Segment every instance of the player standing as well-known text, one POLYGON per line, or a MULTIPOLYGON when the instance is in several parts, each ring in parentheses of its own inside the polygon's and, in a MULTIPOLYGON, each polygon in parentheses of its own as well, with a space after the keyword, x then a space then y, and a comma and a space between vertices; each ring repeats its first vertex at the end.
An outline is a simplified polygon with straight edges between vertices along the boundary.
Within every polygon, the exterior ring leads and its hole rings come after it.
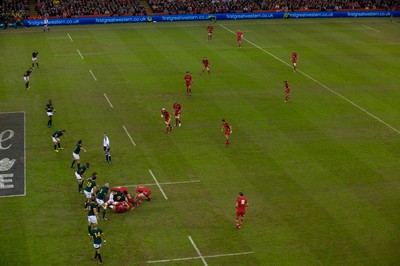
POLYGON ((172 127, 170 123, 171 117, 168 111, 164 108, 162 108, 161 115, 161 117, 163 117, 165 121, 166 125, 166 132, 164 133, 167 133, 171 131, 172 131, 172 127))
POLYGON ((60 142, 60 137, 67 131, 63 129, 64 130, 58 130, 52 134, 52 140, 54 144, 54 151, 56 152, 60 152, 58 151, 63 149, 62 147, 61 149, 60 142))
POLYGON ((288 102, 291 98, 290 93, 291 89, 290 86, 287 81, 284 81, 285 91, 285 102, 288 102))
POLYGON ((106 133, 104 133, 103 144, 103 149, 105 153, 105 159, 107 163, 111 163, 112 161, 110 153, 110 142, 108 137, 106 133))
POLYGON ((106 183, 104 186, 99 189, 96 196, 96 200, 98 213, 100 213, 100 207, 104 208, 103 209, 102 218, 102 220, 108 220, 106 216, 107 204, 106 202, 107 196, 109 189, 109 183, 106 183))
POLYGON ((207 26, 208 36, 208 41, 211 41, 212 39, 212 37, 214 30, 213 26, 210 24, 207 26))
POLYGON ((241 42, 243 37, 243 33, 239 30, 236 32, 237 36, 238 47, 241 48, 241 42))
POLYGON ((86 197, 86 201, 88 202, 92 200, 90 199, 96 194, 97 186, 96 180, 97 178, 97 172, 94 172, 91 177, 88 178, 87 183, 83 191, 86 197))
POLYGON ((192 81, 192 77, 189 73, 189 71, 186 71, 186 73, 184 77, 186 88, 187 89, 187 93, 186 94, 190 96, 191 96, 191 91, 192 93, 191 89, 192 81))
POLYGON ((100 252, 102 242, 106 243, 106 240, 103 232, 102 229, 98 228, 97 225, 98 224, 93 224, 93 230, 90 231, 90 236, 93 240, 95 251, 95 255, 94 257, 95 261, 98 257, 99 259, 99 264, 102 264, 102 258, 100 252), (103 241, 101 240, 104 239, 103 241))
POLYGON ((85 153, 86 151, 82 146, 82 140, 79 140, 74 151, 73 152, 73 158, 74 158, 72 162, 71 168, 74 168, 75 161, 77 163, 77 167, 79 170, 80 166, 80 156, 79 154, 82 149, 85 153))
POLYGON ((229 135, 232 134, 232 127, 229 123, 224 120, 226 119, 222 119, 223 125, 223 126, 221 130, 222 131, 224 131, 225 139, 226 137, 226 141, 225 143, 227 147, 229 144, 229 135))
POLYGON ((24 76, 25 86, 28 91, 30 90, 29 82, 30 80, 30 75, 32 72, 33 68, 30 68, 24 73, 23 78, 24 76))
POLYGON ((46 104, 46 106, 45 110, 46 108, 47 115, 49 120, 48 121, 47 127, 50 128, 52 127, 52 120, 53 114, 55 111, 55 109, 52 103, 52 100, 48 100, 50 101, 46 104))
POLYGON ((239 192, 239 197, 237 198, 236 205, 236 228, 239 229, 240 229, 243 223, 245 214, 246 213, 246 209, 245 209, 248 205, 248 201, 246 197, 245 196, 244 197, 242 192, 239 192), (239 216, 240 218, 240 223, 239 220, 239 216))
POLYGON ((36 65, 39 69, 38 58, 37 59, 38 54, 38 50, 37 52, 36 50, 32 52, 32 67, 33 69, 35 65, 36 63, 36 65))
POLYGON ((43 29, 44 33, 47 29, 48 33, 50 30, 48 26, 48 24, 49 22, 47 17, 44 18, 44 24, 43 29))
POLYGON ((91 230, 91 226, 97 224, 98 218, 97 207, 94 197, 92 197, 89 201, 85 203, 85 208, 84 210, 88 212, 88 233, 90 236, 91 230))
POLYGON ((173 104, 174 113, 175 119, 175 124, 176 122, 175 126, 181 127, 181 122, 180 117, 182 109, 182 108, 181 104, 180 104, 176 102, 176 103, 173 104))
POLYGON ((205 70, 207 70, 210 77, 210 65, 208 59, 205 57, 203 57, 202 62, 203 66, 202 73, 199 75, 203 75, 205 70))
POLYGON ((296 72, 297 60, 297 53, 298 52, 294 51, 292 53, 292 59, 293 71, 296 72))

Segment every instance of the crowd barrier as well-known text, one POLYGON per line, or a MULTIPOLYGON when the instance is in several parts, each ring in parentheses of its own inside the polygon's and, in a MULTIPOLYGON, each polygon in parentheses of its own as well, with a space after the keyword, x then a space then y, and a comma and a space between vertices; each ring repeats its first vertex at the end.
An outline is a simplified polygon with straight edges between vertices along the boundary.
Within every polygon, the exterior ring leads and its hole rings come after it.
MULTIPOLYGON (((205 21, 214 19, 219 20, 232 20, 255 19, 278 19, 297 18, 295 19, 304 18, 346 18, 369 17, 400 17, 400 11, 348 11, 344 12, 290 12, 286 13, 282 12, 243 13, 208 14, 196 14, 174 15, 163 15, 141 16, 129 16, 107 17, 74 18, 59 18, 49 19, 49 25, 71 25, 94 24, 132 23, 155 22, 189 21, 205 21)), ((35 26, 43 26, 43 19, 39 20, 24 20, 22 24, 26 27, 35 26)))

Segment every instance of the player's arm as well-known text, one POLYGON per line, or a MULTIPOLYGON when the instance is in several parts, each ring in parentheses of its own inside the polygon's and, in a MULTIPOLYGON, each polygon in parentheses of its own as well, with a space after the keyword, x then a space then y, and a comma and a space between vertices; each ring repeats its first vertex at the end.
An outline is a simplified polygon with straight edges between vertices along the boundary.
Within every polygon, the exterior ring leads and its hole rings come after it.
POLYGON ((106 241, 104 233, 102 231, 101 237, 102 235, 103 241, 104 243, 108 242, 106 241))
POLYGON ((230 133, 232 133, 233 132, 231 124, 229 127, 230 129, 230 133))
POLYGON ((81 146, 81 150, 85 152, 88 152, 82 147, 81 146))

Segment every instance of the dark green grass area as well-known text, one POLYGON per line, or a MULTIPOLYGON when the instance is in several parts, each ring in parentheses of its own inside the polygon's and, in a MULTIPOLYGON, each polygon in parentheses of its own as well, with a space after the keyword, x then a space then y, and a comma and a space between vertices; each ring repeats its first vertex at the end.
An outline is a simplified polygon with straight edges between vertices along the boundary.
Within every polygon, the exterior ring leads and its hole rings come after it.
MULTIPOLYGON (((1 31, 0 36, 0 112, 26 111, 26 169, 27 193, 25 197, 0 198, 0 265, 93 265, 94 246, 87 236, 87 215, 83 210, 84 196, 78 193, 74 170, 70 168, 74 146, 80 138, 88 152, 81 154, 82 161, 92 163, 87 175, 96 170, 100 185, 109 182, 111 186, 155 183, 149 169, 160 182, 167 199, 156 186, 149 186, 153 191, 153 199, 134 211, 123 214, 109 213, 110 222, 99 221, 109 242, 101 248, 105 265, 154 265, 147 261, 199 257, 188 236, 193 240, 209 265, 395 265, 400 263, 399 196, 400 112, 399 101, 400 77, 400 28, 398 20, 392 22, 388 19, 345 19, 305 20, 222 21, 215 24, 214 40, 207 42, 207 22, 132 24, 53 27, 51 33, 43 33, 40 28, 1 31), (159 112, 165 106, 171 113, 174 101, 183 105, 182 126, 167 135, 159 112), (235 229, 235 201, 239 191, 243 191, 250 203, 243 229, 235 229), (40 67, 31 73, 31 92, 25 91, 22 76, 31 63, 31 53, 36 48, 39 52, 40 67), (64 151, 53 153, 50 135, 57 129, 67 129, 61 140, 64 151), (110 138, 113 163, 109 165, 103 161, 102 138, 105 131, 110 138), (44 107, 50 98, 56 109, 53 129, 46 128, 47 119, 44 107), (222 117, 232 124, 231 147, 225 147, 221 121, 222 117), (187 70, 193 75, 193 97, 186 96, 183 76, 187 70), (210 60, 212 76, 200 76, 204 55, 210 60), (284 103, 284 80, 288 80, 292 90, 292 102, 284 103), (299 54, 298 71, 294 73, 291 67, 291 53, 294 49, 299 54), (239 29, 244 33, 243 47, 238 49, 234 32, 239 29), (206 257, 243 252, 255 252, 247 255, 206 257), (133 138, 136 146, 131 143, 124 126, 133 138), (104 95, 113 103, 111 108, 104 95)), ((170 265, 205 265, 200 259, 166 262, 170 265)))

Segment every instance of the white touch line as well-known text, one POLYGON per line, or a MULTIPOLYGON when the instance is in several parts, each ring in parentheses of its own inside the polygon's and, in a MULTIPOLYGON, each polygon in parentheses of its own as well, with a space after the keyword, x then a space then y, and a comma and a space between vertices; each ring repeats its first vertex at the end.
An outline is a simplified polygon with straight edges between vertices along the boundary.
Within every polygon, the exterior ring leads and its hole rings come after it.
POLYGON ((168 198, 161 187, 158 181, 151 170, 149 168, 149 172, 153 178, 156 183, 158 187, 162 193, 165 199, 168 200, 168 198))
POLYGON ((381 32, 378 30, 373 28, 366 25, 361 25, 364 27, 368 29, 372 30, 376 32, 381 32))
MULTIPOLYGON (((92 70, 89 69, 89 71, 91 74, 94 80, 97 81, 97 79, 93 73, 92 70)), ((111 105, 111 104, 110 103, 110 105, 111 105)))
POLYGON ((104 95, 109 104, 112 109, 113 107, 113 106, 110 101, 106 94, 104 92, 104 95))
MULTIPOLYGON (((147 263, 151 264, 152 263, 158 263, 167 262, 178 261, 191 260, 200 259, 200 257, 186 257, 184 258, 168 259, 151 261, 147 261, 147 263)), ((203 256, 203 258, 213 258, 217 257, 234 256, 245 255, 249 254, 253 254, 255 252, 243 252, 239 253, 221 254, 213 255, 203 256)))
POLYGON ((68 36, 71 41, 72 43, 73 41, 73 40, 69 33, 67 33, 68 36))
MULTIPOLYGON (((185 181, 169 182, 164 182, 158 183, 161 185, 169 185, 180 184, 197 183, 201 181, 199 180, 193 180, 191 181, 185 181)), ((138 185, 143 186, 155 186, 158 184, 154 183, 150 183, 148 184, 138 184, 138 185)), ((138 186, 136 185, 125 185, 122 187, 133 187, 138 186)))
POLYGON ((79 50, 78 48, 77 51, 79 55, 80 55, 81 59, 85 59, 84 58, 80 51, 79 50))
MULTIPOLYGON (((82 56, 98 55, 103 55, 106 53, 82 53, 81 52, 82 56)), ((72 54, 57 54, 53 55, 58 57, 61 56, 70 56, 74 55, 74 56, 78 54, 74 53, 72 54)))
POLYGON ((209 266, 208 265, 201 253, 200 250, 199 250, 191 237, 192 236, 188 236, 189 239, 196 251, 202 261, 205 266, 209 266))
POLYGON ((131 142, 135 147, 136 145, 136 144, 133 140, 131 136, 124 125, 123 126, 123 127, 126 133, 131 141, 131 142))
MULTIPOLYGON (((341 98, 360 110, 364 112, 370 116, 388 127, 400 135, 400 131, 395 128, 376 116, 372 114, 363 108, 353 102, 337 92, 331 89, 325 85, 303 72, 299 70, 296 71, 318 84, 334 94, 341 98)), ((259 46, 248 40, 244 38, 242 39, 244 40, 257 48, 262 51, 286 65, 290 67, 292 67, 290 64, 277 57, 259 46)), ((227 30, 228 31, 235 34, 233 31, 220 24, 220 26, 227 30)))

